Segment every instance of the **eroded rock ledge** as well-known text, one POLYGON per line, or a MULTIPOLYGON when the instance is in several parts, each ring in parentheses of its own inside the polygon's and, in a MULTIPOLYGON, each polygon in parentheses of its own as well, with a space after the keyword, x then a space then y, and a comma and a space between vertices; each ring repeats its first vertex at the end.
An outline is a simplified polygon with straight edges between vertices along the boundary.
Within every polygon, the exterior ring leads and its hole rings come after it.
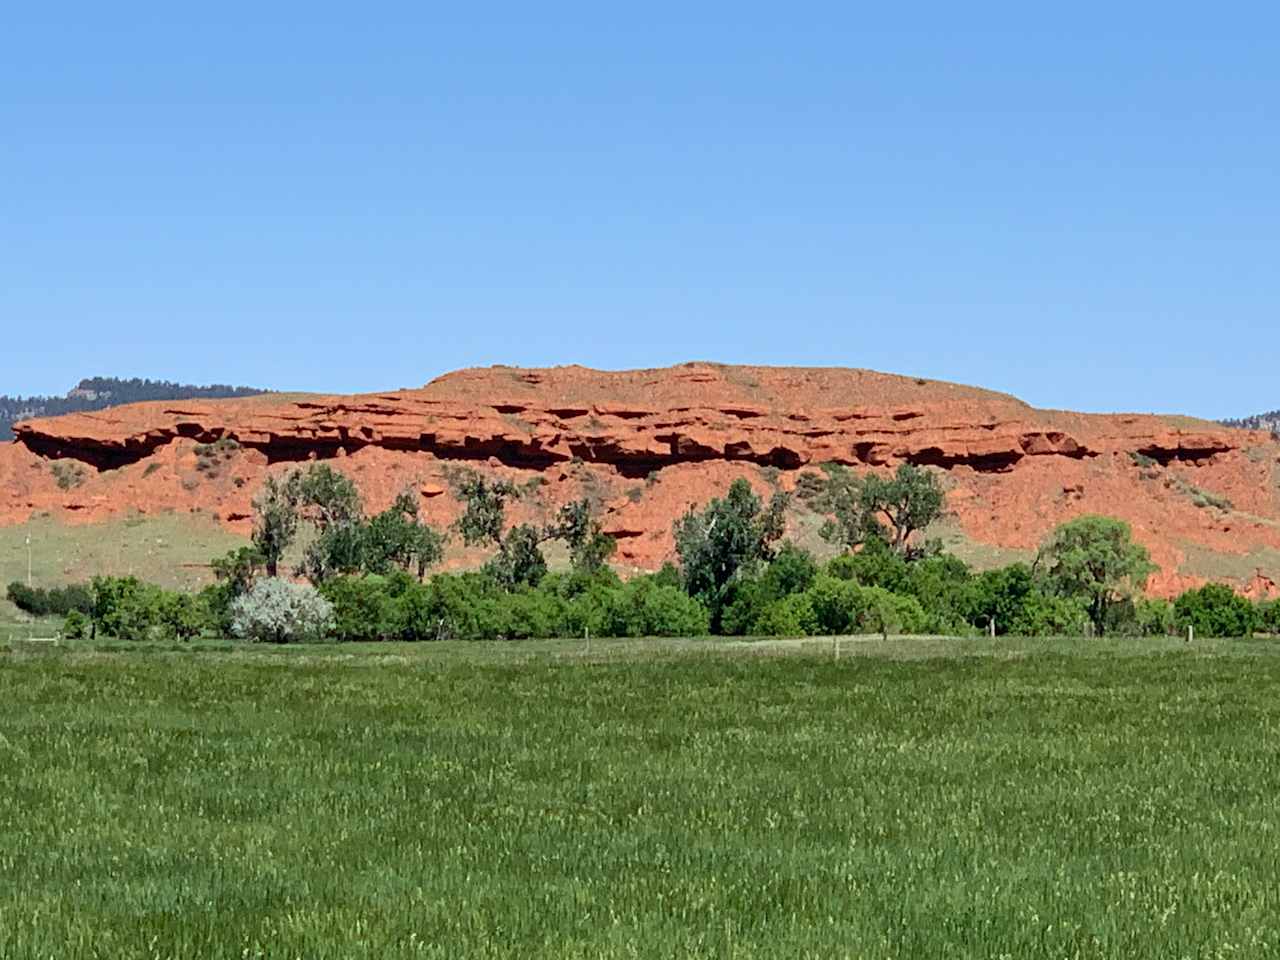
POLYGON ((141 461, 179 437, 207 443, 226 437, 265 454, 270 463, 332 457, 370 447, 428 453, 442 460, 491 460, 519 469, 541 469, 573 461, 606 464, 626 478, 640 478, 670 465, 714 461, 741 461, 787 470, 824 462, 886 467, 899 462, 1004 473, 1030 457, 1092 458, 1121 449, 1159 462, 1204 461, 1250 442, 1246 433, 1202 425, 1187 428, 1155 416, 1093 416, 1039 411, 1004 395, 964 387, 853 370, 798 370, 693 364, 666 370, 611 373, 579 369, 463 371, 443 377, 421 389, 352 397, 263 398, 195 403, 149 403, 23 423, 14 428, 20 443, 43 457, 76 459, 104 471, 141 461))

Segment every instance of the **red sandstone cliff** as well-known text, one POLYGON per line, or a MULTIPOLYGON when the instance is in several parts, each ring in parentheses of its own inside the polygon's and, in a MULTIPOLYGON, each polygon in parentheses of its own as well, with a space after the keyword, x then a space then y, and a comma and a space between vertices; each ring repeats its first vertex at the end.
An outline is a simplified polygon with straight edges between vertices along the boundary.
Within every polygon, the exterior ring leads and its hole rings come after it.
POLYGON ((463 370, 440 377, 421 389, 356 396, 261 397, 220 401, 146 403, 19 424, 16 443, 0 447, 0 523, 17 523, 42 510, 84 523, 123 512, 202 509, 236 530, 247 532, 252 499, 265 473, 306 459, 329 458, 356 479, 375 509, 409 483, 421 491, 426 517, 443 524, 457 514, 444 474, 453 466, 475 466, 504 473, 533 489, 518 510, 535 516, 584 493, 601 502, 624 564, 650 568, 670 555, 670 524, 686 507, 721 492, 736 476, 746 476, 763 491, 774 483, 788 489, 802 470, 830 460, 863 469, 888 468, 905 461, 944 469, 955 531, 976 546, 1032 549, 1055 524, 1083 512, 1107 513, 1129 520, 1162 569, 1151 586, 1166 593, 1202 579, 1217 556, 1225 574, 1243 566, 1265 578, 1280 579, 1280 447, 1269 434, 1225 428, 1184 418, 1138 415, 1090 415, 1038 410, 1008 396, 974 388, 856 370, 743 367, 691 363, 675 368, 611 373, 580 368, 463 370), (49 460, 78 463, 85 479, 68 491, 56 484, 49 460), (237 441, 236 451, 200 455, 197 447, 225 437, 237 441))

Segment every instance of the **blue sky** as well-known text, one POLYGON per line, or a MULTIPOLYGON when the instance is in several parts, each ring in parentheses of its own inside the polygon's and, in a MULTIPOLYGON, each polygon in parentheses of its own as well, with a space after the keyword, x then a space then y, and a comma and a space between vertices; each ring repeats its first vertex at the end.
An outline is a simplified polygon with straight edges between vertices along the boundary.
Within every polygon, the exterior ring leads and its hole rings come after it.
POLYGON ((689 360, 858 366, 966 382, 1012 392, 1038 405, 1093 410, 1172 410, 1216 417, 1280 406, 1276 341, 1280 207, 1280 65, 1275 4, 673 4, 132 4, 22 4, 6 12, 0 50, 0 393, 62 392, 81 376, 103 373, 342 392, 417 385, 450 368, 497 363, 642 367, 689 360))

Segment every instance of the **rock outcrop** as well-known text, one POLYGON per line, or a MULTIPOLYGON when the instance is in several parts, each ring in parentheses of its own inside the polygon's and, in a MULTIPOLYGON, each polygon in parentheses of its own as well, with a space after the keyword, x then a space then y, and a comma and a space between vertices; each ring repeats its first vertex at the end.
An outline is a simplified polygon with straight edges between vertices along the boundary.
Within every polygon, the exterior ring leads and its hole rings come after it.
POLYGON ((356 478, 374 507, 412 483, 432 521, 448 522, 457 511, 448 490, 450 469, 468 465, 507 474, 531 490, 518 509, 535 516, 584 493, 599 502, 624 564, 652 568, 671 554, 670 524, 685 508, 720 492, 737 476, 747 476, 760 488, 790 488, 802 471, 830 461, 861 469, 888 469, 904 461, 945 470, 952 518, 949 533, 974 553, 1032 549, 1056 523, 1084 512, 1102 512, 1128 519, 1162 568, 1152 585, 1164 593, 1209 576, 1205 556, 1251 558, 1263 576, 1280 577, 1268 551, 1280 551, 1280 447, 1268 433, 1232 429, 1186 418, 1145 415, 1090 415, 1038 410, 1011 397, 970 387, 857 370, 741 367, 697 363, 659 370, 604 372, 581 368, 464 370, 441 377, 420 389, 356 396, 268 396, 224 401, 146 403, 18 424, 16 442, 0 449, 0 480, 7 495, 0 522, 21 522, 34 511, 57 511, 78 523, 129 510, 202 509, 236 530, 247 531, 253 496, 265 473, 307 460, 331 459, 356 478), (59 481, 51 464, 78 464, 81 477, 59 481))

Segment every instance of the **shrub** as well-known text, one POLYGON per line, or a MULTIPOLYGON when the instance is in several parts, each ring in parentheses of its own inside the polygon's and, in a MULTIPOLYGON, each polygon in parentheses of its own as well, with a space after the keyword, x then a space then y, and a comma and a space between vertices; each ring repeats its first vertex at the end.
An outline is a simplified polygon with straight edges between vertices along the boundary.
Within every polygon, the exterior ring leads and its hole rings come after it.
POLYGON ((1170 635, 1178 631, 1173 606, 1168 600, 1139 597, 1135 599, 1115 604, 1108 613, 1107 632, 1127 636, 1159 636, 1170 635))
POLYGON ((1010 624, 1009 632, 1016 635, 1029 636, 1082 636, 1089 629, 1090 621, 1085 599, 1046 594, 1038 590, 1032 590, 1024 599, 1020 609, 1010 624))
POLYGON ((855 581, 861 585, 881 587, 896 592, 907 592, 910 565, 902 554, 892 549, 883 539, 871 536, 857 552, 843 555, 828 562, 827 572, 836 577, 855 581))
POLYGON ((657 637, 706 636, 710 631, 710 613, 704 605, 678 588, 667 585, 653 577, 638 577, 600 596, 601 606, 597 631, 599 635, 617 637, 657 637))
POLYGON ((424 583, 411 583, 396 599, 393 615, 395 635, 406 640, 465 639, 493 639, 506 636, 507 624, 506 609, 502 604, 504 592, 492 579, 482 573, 471 572, 457 575, 439 574, 424 583))
POLYGON ((879 633, 886 636, 891 633, 916 634, 926 632, 929 627, 929 617, 914 597, 896 594, 881 587, 863 587, 863 608, 857 620, 858 633, 879 633))
POLYGON ((266 578, 256 582, 249 591, 235 600, 232 605, 232 631, 235 636, 258 642, 286 643, 321 639, 332 624, 333 606, 308 585, 291 583, 278 578, 266 578))
POLYGON ((157 599, 155 628, 163 639, 188 641, 200 635, 210 622, 207 611, 198 598, 189 594, 167 591, 161 591, 157 599))
POLYGON ((1177 624, 1184 629, 1189 626, 1194 628, 1196 634, 1203 637, 1237 637, 1249 635, 1255 627, 1255 612, 1253 604, 1224 584, 1209 584, 1196 590, 1187 591, 1175 601, 1174 610, 1177 624))
POLYGON ((811 585, 818 573, 817 563, 809 552, 790 543, 784 543, 759 577, 741 579, 730 584, 726 591, 726 601, 721 614, 720 633, 727 635, 768 635, 761 621, 767 610, 786 597, 803 592, 811 585))
POLYGON ((1259 603, 1256 618, 1257 628, 1271 634, 1280 634, 1280 599, 1259 603))
POLYGON ((987 630, 994 622, 997 634, 1009 634, 1014 625, 1022 619, 1023 610, 1035 589, 1034 580, 1030 567, 1020 563, 998 569, 985 571, 973 580, 969 586, 964 604, 964 619, 980 629, 987 630))
POLYGON ((116 638, 137 640, 148 639, 160 620, 160 604, 163 591, 134 577, 96 577, 93 582, 94 603, 93 618, 100 632, 116 638))
POLYGON ((332 605, 331 631, 335 639, 342 641, 370 641, 386 639, 396 633, 396 604, 389 592, 387 579, 380 576, 341 576, 324 581, 318 588, 319 594, 332 605))
POLYGON ((754 623, 752 632, 756 635, 765 636, 798 637, 818 633, 818 624, 809 595, 802 593, 789 595, 766 606, 754 623))
POLYGON ((62 631, 64 636, 69 639, 78 640, 86 638, 89 632, 90 622, 87 616, 79 610, 73 610, 67 614, 62 631))
POLYGON ((60 489, 67 491, 79 486, 85 481, 85 471, 80 464, 73 462, 56 462, 51 465, 51 470, 60 489))
POLYGON ((66 616, 74 610, 86 615, 92 612, 94 603, 92 590, 88 586, 80 584, 51 588, 29 587, 23 583, 16 581, 8 585, 7 592, 8 599, 21 610, 34 616, 66 616))
POLYGON ((858 632, 858 621, 864 609, 864 599, 861 586, 851 580, 837 578, 829 574, 818 576, 806 593, 813 616, 814 632, 825 635, 844 635, 858 632))
POLYGON ((967 633, 970 628, 967 617, 973 577, 967 565, 957 558, 940 554, 919 560, 909 565, 904 592, 917 600, 931 620, 927 630, 936 633, 967 633))

